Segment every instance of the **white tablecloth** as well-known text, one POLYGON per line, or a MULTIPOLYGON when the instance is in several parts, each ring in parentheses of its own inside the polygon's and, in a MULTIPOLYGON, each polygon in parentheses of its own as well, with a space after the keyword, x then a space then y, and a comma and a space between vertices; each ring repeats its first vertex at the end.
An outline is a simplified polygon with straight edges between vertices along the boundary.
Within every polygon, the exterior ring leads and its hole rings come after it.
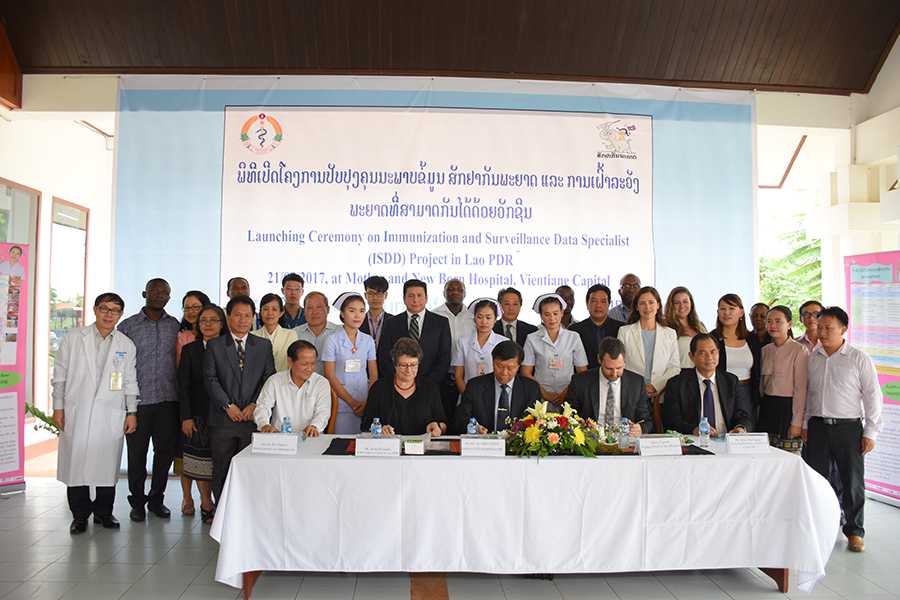
POLYGON ((321 455, 331 436, 304 441, 297 456, 285 457, 253 454, 249 447, 234 458, 210 535, 220 543, 216 580, 240 588, 242 572, 261 570, 372 572, 590 573, 752 567, 790 568, 802 588, 809 589, 822 577, 839 528, 839 506, 830 485, 795 455, 773 449, 767 456, 727 455, 723 445, 712 444, 717 456, 573 458, 555 457, 545 459, 434 457, 364 458, 321 455))

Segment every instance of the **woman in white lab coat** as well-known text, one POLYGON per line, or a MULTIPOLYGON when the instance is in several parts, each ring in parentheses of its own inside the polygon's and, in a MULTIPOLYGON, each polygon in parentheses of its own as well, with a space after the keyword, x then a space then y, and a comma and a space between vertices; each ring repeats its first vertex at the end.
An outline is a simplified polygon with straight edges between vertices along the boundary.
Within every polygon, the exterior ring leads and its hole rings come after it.
POLYGON ((135 366, 135 346, 129 338, 114 328, 124 309, 124 301, 115 293, 103 293, 94 302, 95 324, 71 330, 63 339, 56 357, 53 375, 53 419, 61 431, 59 442, 57 479, 68 486, 68 499, 73 518, 69 533, 76 534, 85 531, 88 517, 93 513, 95 522, 106 528, 118 529, 118 522, 112 514, 115 490, 125 434, 135 431, 138 389, 135 366), (89 486, 97 486, 96 500, 91 501, 89 486))

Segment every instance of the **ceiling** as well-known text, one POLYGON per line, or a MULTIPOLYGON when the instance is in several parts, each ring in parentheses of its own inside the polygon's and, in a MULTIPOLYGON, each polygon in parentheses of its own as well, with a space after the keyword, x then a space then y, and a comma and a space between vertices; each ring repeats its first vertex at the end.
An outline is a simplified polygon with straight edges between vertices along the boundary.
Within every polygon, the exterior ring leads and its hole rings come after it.
POLYGON ((581 80, 843 94, 868 92, 900 29, 900 0, 455 0, 155 0, 0 0, 0 15, 23 73, 220 73, 446 75, 581 80))

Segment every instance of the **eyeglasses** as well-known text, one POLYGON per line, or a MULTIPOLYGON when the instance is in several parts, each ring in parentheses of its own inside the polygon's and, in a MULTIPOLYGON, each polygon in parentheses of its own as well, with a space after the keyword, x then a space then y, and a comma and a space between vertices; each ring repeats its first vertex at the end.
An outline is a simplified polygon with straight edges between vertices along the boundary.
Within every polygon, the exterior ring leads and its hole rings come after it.
POLYGON ((410 370, 417 369, 419 365, 417 364, 419 363, 400 363, 396 365, 397 370, 398 369, 403 369, 410 370))
POLYGON ((821 313, 818 311, 815 312, 811 311, 803 311, 800 316, 804 318, 809 317, 813 317, 818 318, 821 313))
POLYGON ((193 312, 198 311, 202 309, 202 305, 194 305, 190 306, 184 306, 182 311, 186 312, 190 311, 193 312))
POLYGON ((217 318, 203 318, 205 319, 200 319, 199 322, 202 325, 213 325, 221 323, 221 320, 217 318))
POLYGON ((98 312, 104 315, 112 315, 114 316, 121 315, 123 311, 121 308, 111 308, 107 306, 102 306, 102 305, 95 308, 98 312))

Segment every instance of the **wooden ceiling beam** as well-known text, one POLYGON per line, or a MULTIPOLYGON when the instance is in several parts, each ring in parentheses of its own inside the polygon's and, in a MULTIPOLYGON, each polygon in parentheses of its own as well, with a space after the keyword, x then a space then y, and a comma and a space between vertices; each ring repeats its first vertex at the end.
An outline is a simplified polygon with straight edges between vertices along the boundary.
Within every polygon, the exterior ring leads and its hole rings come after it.
POLYGON ((0 103, 11 109, 21 109, 22 97, 22 72, 16 59, 12 45, 8 38, 4 24, 0 21, 0 103))

